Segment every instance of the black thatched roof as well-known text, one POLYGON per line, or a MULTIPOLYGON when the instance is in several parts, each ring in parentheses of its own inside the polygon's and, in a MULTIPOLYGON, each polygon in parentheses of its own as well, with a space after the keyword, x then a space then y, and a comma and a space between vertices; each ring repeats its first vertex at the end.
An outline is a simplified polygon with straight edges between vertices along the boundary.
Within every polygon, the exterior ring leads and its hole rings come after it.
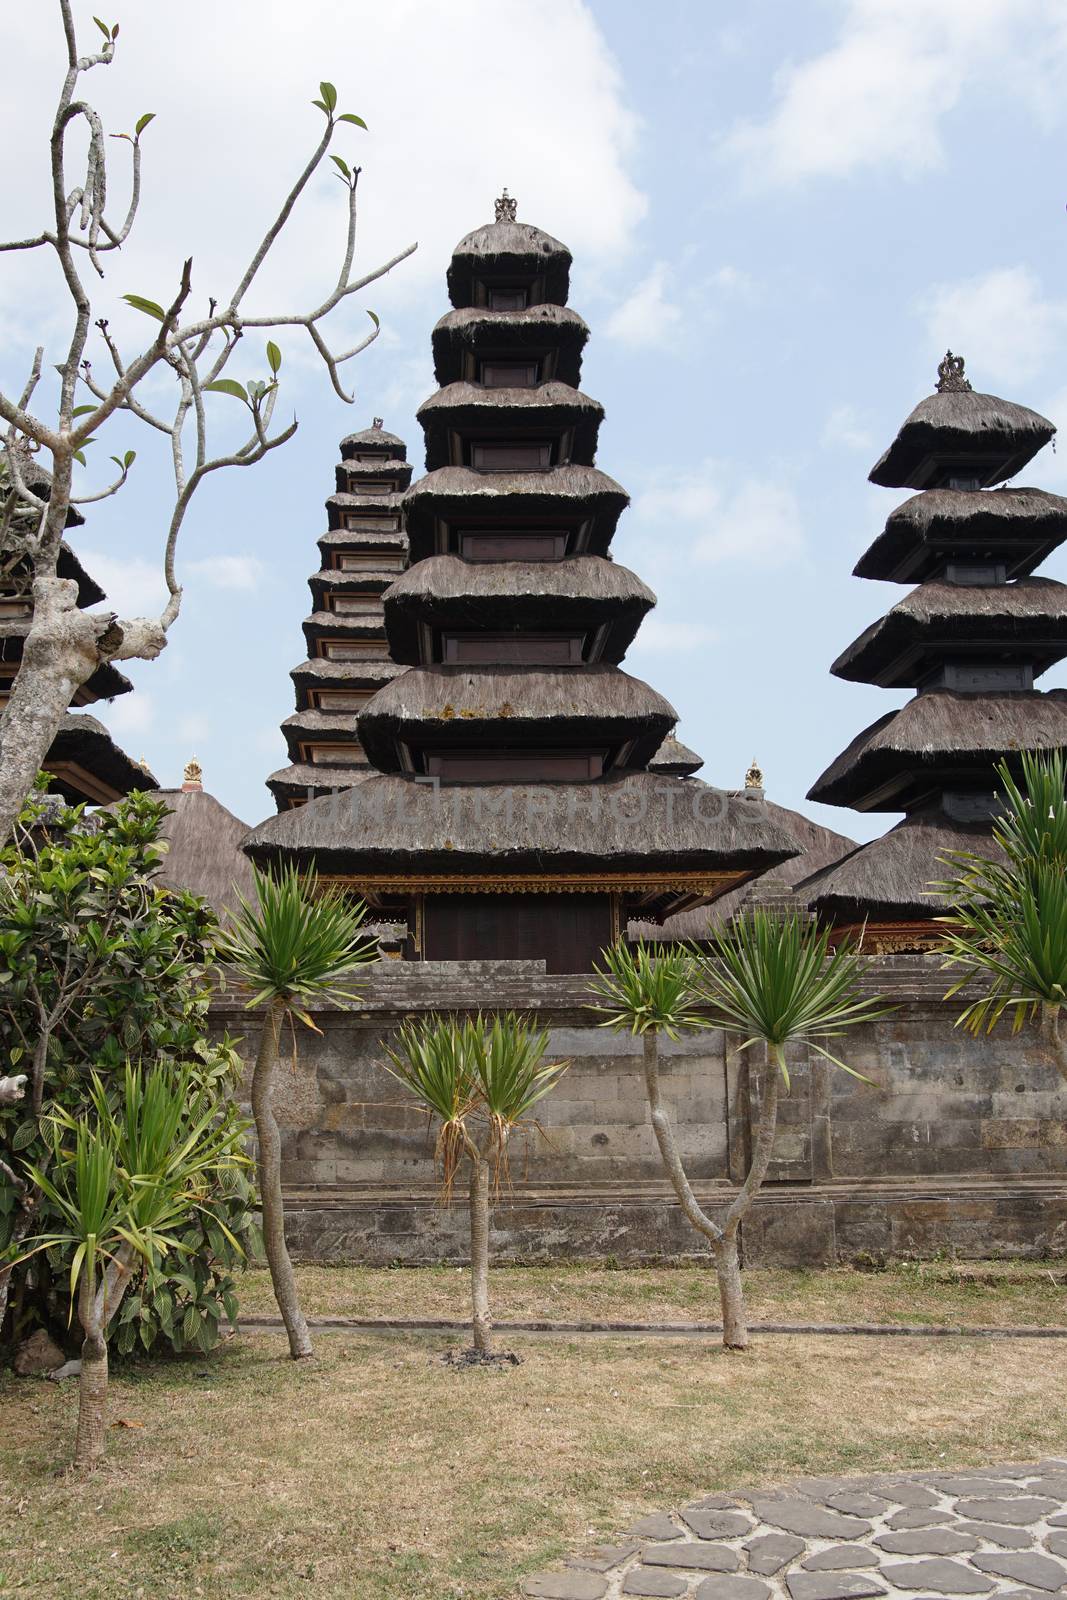
MULTIPOLYGON (((380 494, 337 491, 326 498, 325 505, 327 511, 329 531, 341 529, 345 516, 355 514, 361 521, 386 523, 386 527, 370 530, 377 534, 397 530, 400 525, 405 495, 403 491, 390 491, 380 494)), ((350 530, 354 543, 358 540, 361 530, 350 530)))
POLYGON ((587 665, 569 668, 435 665, 410 668, 379 690, 360 715, 360 736, 371 762, 383 772, 402 770, 398 743, 446 745, 454 749, 481 748, 502 740, 510 749, 545 742, 554 747, 599 739, 613 743, 634 741, 628 765, 644 765, 678 718, 672 705, 643 682, 609 665, 587 665))
POLYGON ((331 660, 315 656, 297 665, 290 673, 298 692, 298 705, 309 689, 375 688, 395 677, 403 668, 392 661, 371 659, 363 660, 331 660))
POLYGON ((85 570, 76 552, 65 541, 61 544, 57 564, 57 576, 63 579, 72 580, 78 584, 78 607, 84 609, 105 600, 107 595, 85 570))
POLYGON ((808 799, 868 811, 912 810, 944 787, 991 788, 995 764, 1006 756, 1010 761, 1018 751, 1054 749, 1067 746, 1067 691, 1056 689, 1043 693, 1036 691, 969 694, 936 689, 917 695, 900 710, 887 714, 861 732, 808 791, 808 799))
POLYGON ((702 757, 672 735, 667 735, 648 764, 648 769, 654 772, 681 777, 695 774, 704 764, 702 757))
MULTIPOLYGON (((310 742, 356 747, 358 743, 357 725, 359 713, 306 707, 298 710, 284 719, 280 726, 291 759, 295 762, 301 761, 301 745, 310 742)), ((347 756, 339 755, 337 759, 342 762, 348 760, 347 756)))
POLYGON ((410 873, 414 864, 427 874, 557 872, 642 870, 665 873, 702 870, 759 872, 788 858, 796 848, 763 803, 729 797, 702 783, 643 772, 602 783, 430 786, 399 777, 376 775, 365 780, 353 794, 325 798, 266 821, 249 834, 244 848, 260 864, 283 857, 302 866, 314 862, 323 874, 410 873))
POLYGON ((254 899, 252 864, 240 848, 249 828, 210 794, 200 789, 159 791, 156 797, 165 801, 169 809, 160 835, 170 848, 156 877, 166 886, 193 892, 207 900, 221 919, 238 906, 237 894, 254 899))
POLYGON ((891 514, 883 531, 856 564, 854 576, 908 583, 939 576, 947 560, 1005 563, 1008 577, 1027 576, 1067 538, 1067 499, 1036 488, 1021 488, 986 490, 931 489, 910 498, 891 514))
POLYGON ((365 614, 340 614, 328 611, 317 611, 304 620, 302 627, 310 651, 316 641, 323 638, 368 640, 381 641, 384 655, 385 640, 384 615, 379 605, 365 614))
POLYGON ((502 221, 485 225, 466 235, 456 246, 447 273, 449 298, 455 307, 474 304, 478 282, 539 279, 543 284, 543 292, 538 298, 565 305, 569 287, 569 273, 572 257, 566 246, 542 230, 528 223, 502 221))
POLYGON ((590 330, 577 312, 559 304, 539 303, 516 312, 491 311, 483 307, 470 306, 452 310, 440 319, 432 334, 436 381, 443 385, 476 375, 471 369, 474 359, 502 355, 523 357, 528 352, 542 357, 542 375, 576 386, 580 381, 581 355, 590 330))
POLYGON ((335 552, 352 552, 360 554, 381 554, 406 556, 408 545, 406 533, 397 528, 365 529, 338 528, 329 529, 316 540, 325 562, 335 552))
POLYGON ((364 591, 381 597, 398 576, 394 570, 369 568, 353 571, 327 567, 310 576, 308 582, 315 610, 326 609, 325 597, 330 594, 358 594, 364 591))
POLYGON ((838 861, 810 874, 797 886, 797 897, 821 918, 846 926, 868 919, 874 922, 919 921, 936 917, 949 908, 951 901, 945 895, 929 892, 929 885, 951 876, 941 859, 954 849, 998 857, 1000 853, 991 840, 991 823, 957 822, 936 807, 910 814, 883 837, 855 849, 838 861))
MULTIPOLYGON (((99 665, 81 688, 87 703, 103 700, 108 700, 131 691, 133 687, 132 682, 111 663, 99 665)), ((0 620, 0 663, 15 665, 21 662, 25 637, 29 628, 29 618, 0 620)))
POLYGON ((127 795, 135 790, 148 791, 158 789, 158 782, 149 769, 132 760, 112 739, 106 727, 90 714, 68 712, 49 749, 44 765, 53 778, 53 787, 73 804, 85 800, 93 804, 104 803, 127 795), (87 785, 76 769, 88 775, 91 781, 87 785))
POLYGON ((916 686, 946 657, 1032 663, 1038 675, 1067 655, 1067 586, 1049 579, 1032 577, 1009 584, 975 586, 932 581, 921 585, 865 631, 837 658, 830 670, 837 677, 889 687, 916 686))
POLYGON ((314 795, 329 795, 338 790, 345 790, 366 779, 373 771, 357 749, 351 762, 344 765, 319 766, 306 763, 295 763, 278 770, 267 777, 266 784, 281 811, 287 810, 294 801, 298 804, 306 801, 309 791, 314 795))
POLYGON ((600 403, 567 384, 559 381, 544 382, 535 387, 488 387, 460 380, 436 391, 418 408, 417 417, 425 433, 427 471, 450 465, 453 432, 465 438, 471 435, 504 438, 516 435, 559 438, 570 432, 569 460, 590 467, 595 459, 599 426, 605 413, 600 403))
MULTIPOLYGON (((343 460, 335 466, 335 481, 338 494, 350 494, 359 497, 361 493, 361 484, 365 481, 372 484, 387 480, 392 486, 392 492, 402 492, 411 481, 414 466, 407 461, 384 457, 365 461, 343 460)), ((389 492, 377 493, 372 492, 365 497, 371 503, 381 505, 389 492)))
POLYGON ((438 552, 440 525, 453 528, 480 525, 496 528, 517 528, 521 524, 579 529, 578 546, 585 553, 606 554, 619 517, 630 499, 621 486, 605 474, 590 466, 564 465, 543 473, 482 473, 466 467, 441 467, 413 483, 404 500, 412 562, 438 552))
POLYGON ((597 659, 613 662, 621 660, 643 617, 655 603, 655 595, 629 569, 598 556, 576 556, 557 562, 519 562, 470 563, 452 555, 438 555, 419 562, 395 580, 384 596, 387 635, 394 660, 415 664, 420 660, 421 627, 500 633, 514 631, 563 633, 607 628, 597 659))
POLYGON ((357 455, 370 454, 391 461, 403 461, 406 457, 406 445, 402 439, 381 427, 376 418, 374 426, 346 436, 340 443, 341 457, 349 459, 357 455))
MULTIPOLYGON (((770 818, 792 841, 797 854, 741 886, 717 898, 712 905, 678 913, 666 919, 661 925, 645 922, 631 922, 628 929, 629 938, 671 942, 694 942, 706 939, 710 929, 722 927, 747 908, 759 904, 776 904, 788 899, 796 887, 813 873, 846 856, 857 848, 854 841, 814 822, 800 813, 765 800, 760 802, 770 818)), ((736 798, 748 804, 746 794, 736 798)))
POLYGON ((944 465, 959 467, 959 476, 976 476, 983 487, 1000 482, 1020 471, 1055 434, 1055 426, 1045 418, 1023 406, 971 390, 952 389, 930 395, 919 403, 900 429, 896 439, 870 472, 870 482, 892 488, 922 488, 936 478, 944 465))

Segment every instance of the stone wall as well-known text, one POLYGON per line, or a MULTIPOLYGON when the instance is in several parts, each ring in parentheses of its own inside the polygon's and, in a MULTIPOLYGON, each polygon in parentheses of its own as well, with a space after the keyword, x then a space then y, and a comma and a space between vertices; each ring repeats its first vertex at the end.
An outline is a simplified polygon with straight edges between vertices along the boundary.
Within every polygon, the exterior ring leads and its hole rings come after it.
MULTIPOLYGON (((551 1031, 551 1056, 571 1062, 561 1085, 539 1108, 543 1134, 520 1142, 512 1157, 511 1185, 495 1210, 493 1247, 499 1259, 611 1256, 623 1261, 704 1253, 669 1194, 647 1118, 639 1041, 597 1027, 582 977, 547 977, 538 962, 411 964, 385 961, 358 993, 358 1009, 317 1008, 322 1035, 299 1029, 297 1066, 280 1068, 278 1107, 295 1252, 320 1259, 390 1262, 465 1258, 467 1225, 462 1203, 445 1212, 437 1202, 427 1121, 385 1071, 385 1040, 405 1017, 433 1011, 522 1009, 551 1031)), ((873 966, 870 985, 896 1004, 891 1016, 842 1040, 840 1054, 873 1081, 864 1084, 805 1051, 791 1059, 792 1088, 782 1107, 770 1183, 744 1231, 748 1261, 802 1262, 952 1251, 967 1255, 1052 1253, 1067 1246, 1067 1117, 1059 1078, 1032 1033, 976 1039, 954 1027, 955 1010, 943 1003, 944 979, 933 958, 886 958, 873 966)), ((663 1080, 687 1168, 706 1201, 725 1200, 745 1169, 761 1063, 726 1050, 722 1033, 704 1031, 663 1047, 663 1080)), ((236 1001, 217 1006, 217 1024, 257 1041, 236 1001)))

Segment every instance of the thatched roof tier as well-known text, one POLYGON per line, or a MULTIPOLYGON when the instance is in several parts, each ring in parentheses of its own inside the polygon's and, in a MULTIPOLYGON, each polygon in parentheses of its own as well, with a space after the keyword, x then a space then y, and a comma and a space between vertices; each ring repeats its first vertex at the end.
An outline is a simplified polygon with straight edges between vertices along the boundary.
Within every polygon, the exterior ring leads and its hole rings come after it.
POLYGON ((501 221, 485 225, 466 235, 456 246, 447 273, 448 296, 456 308, 479 303, 481 285, 511 281, 534 286, 530 299, 565 304, 569 287, 569 274, 572 258, 568 248, 543 230, 524 222, 501 221))
POLYGON ((427 471, 447 466, 455 461, 455 445, 488 435, 500 440, 516 436, 546 438, 565 442, 567 460, 591 467, 596 453, 598 430, 604 414, 601 404, 565 382, 551 381, 532 387, 487 387, 471 382, 455 382, 438 390, 419 406, 417 416, 425 434, 427 471))
POLYGON ((911 814, 881 838, 854 849, 842 859, 806 876, 797 888, 797 897, 822 919, 838 924, 924 920, 943 914, 952 903, 948 896, 930 891, 930 885, 948 878, 951 873, 942 860, 952 851, 971 851, 992 857, 1000 854, 992 839, 991 822, 957 822, 937 806, 911 814))
POLYGON ((155 878, 166 887, 189 891, 206 899, 221 919, 238 907, 238 895, 254 899, 253 866, 240 848, 249 828, 210 794, 201 789, 165 789, 153 796, 166 802, 168 809, 160 835, 170 847, 155 878))
POLYGON ((406 556, 408 545, 406 533, 397 528, 355 529, 340 527, 328 530, 318 538, 317 544, 325 562, 329 561, 331 555, 348 552, 364 555, 379 553, 390 556, 406 556))
POLYGON ((301 743, 320 741, 328 744, 355 745, 358 741, 358 712, 323 710, 308 707, 298 710, 284 719, 280 726, 293 760, 300 760, 299 747, 301 743))
MULTIPOLYGON (((15 449, 17 450, 23 483, 41 498, 46 500, 50 498, 53 475, 37 454, 31 454, 24 443, 17 443, 15 449)), ((76 506, 72 505, 68 507, 65 523, 66 528, 84 526, 85 518, 76 506)), ((9 447, 5 445, 0 448, 1 460, 9 447)))
POLYGON ((444 665, 411 668, 378 691, 360 715, 360 736, 371 762, 384 772, 403 770, 402 748, 482 749, 503 743, 509 750, 536 746, 582 748, 599 741, 612 750, 625 750, 627 765, 640 767, 651 757, 678 718, 673 706, 645 683, 611 666, 593 664, 568 668, 483 666, 476 669, 444 665))
POLYGON ((344 639, 381 641, 384 655, 385 641, 384 615, 379 605, 363 614, 345 614, 328 611, 317 611, 303 621, 302 627, 309 649, 320 639, 344 639))
POLYGON ((1028 408, 968 389, 950 389, 930 395, 918 404, 902 426, 896 439, 870 472, 870 482, 890 488, 939 487, 951 476, 977 479, 980 487, 987 487, 1009 478, 1022 469, 1055 434, 1055 424, 1028 408))
POLYGON ((699 942, 707 939, 710 930, 724 927, 742 912, 757 905, 789 905, 796 886, 818 871, 845 857, 857 848, 854 841, 814 822, 800 813, 764 800, 763 805, 770 818, 793 842, 796 854, 758 877, 716 899, 712 905, 681 912, 666 919, 661 925, 645 922, 631 922, 627 931, 630 939, 663 942, 699 942))
POLYGON ((494 311, 484 307, 470 306, 453 310, 440 319, 432 334, 435 375, 441 385, 477 377, 479 360, 487 358, 516 359, 535 357, 540 361, 541 376, 577 386, 580 380, 581 356, 589 331, 586 322, 574 311, 562 305, 539 303, 514 312, 494 311))
MULTIPOLYGON (((111 663, 104 663, 97 667, 78 693, 78 702, 87 704, 102 700, 108 700, 132 691, 133 683, 111 663)), ((29 618, 0 620, 0 683, 14 674, 9 670, 21 663, 25 638, 30 626, 29 618)))
POLYGON ((107 595, 85 570, 76 552, 64 540, 61 544, 57 564, 57 576, 63 579, 72 580, 78 584, 78 607, 84 609, 105 600, 107 595))
POLYGON ((883 717, 861 732, 808 791, 808 799, 867 811, 899 811, 915 809, 947 788, 990 789, 996 763, 1005 757, 1014 763, 1020 750, 1048 750, 1067 746, 1067 691, 1055 689, 1044 693, 1034 691, 970 694, 936 689, 917 695, 902 708, 883 717))
POLYGON ((265 782, 280 810, 307 802, 309 792, 314 796, 329 796, 339 790, 345 790, 367 779, 372 770, 359 751, 354 751, 351 764, 343 766, 323 766, 306 763, 294 763, 271 774, 265 782))
POLYGON ((406 459, 406 445, 402 439, 378 426, 377 419, 374 426, 349 435, 342 439, 340 447, 342 457, 354 464, 353 458, 368 455, 392 461, 402 461, 406 459))
POLYGON ((369 568, 357 570, 348 570, 337 568, 324 568, 309 577, 308 582, 315 609, 326 609, 325 597, 330 594, 355 594, 364 593, 382 596, 398 576, 394 570, 369 568))
POLYGON ((436 555, 419 562, 395 580, 384 596, 386 627, 393 659, 414 664, 424 659, 425 629, 504 634, 514 632, 604 634, 593 641, 596 660, 621 661, 644 615, 655 605, 655 595, 629 569, 598 556, 574 556, 558 562, 512 562, 470 563, 454 555, 436 555))
POLYGON ((682 777, 694 774, 704 765, 703 758, 671 734, 667 735, 648 764, 648 770, 663 774, 682 777))
POLYGON ((732 880, 773 867, 793 854, 796 847, 762 802, 730 797, 693 778, 680 792, 677 779, 644 772, 601 783, 432 786, 401 777, 377 775, 367 778, 355 793, 315 801, 262 823, 247 836, 244 849, 260 864, 284 858, 304 865, 314 862, 321 874, 350 877, 358 886, 360 874, 391 874, 401 886, 415 870, 421 877, 467 878, 475 886, 493 878, 541 873, 557 875, 563 888, 570 873, 671 875, 703 870, 732 880))
POLYGON ((590 466, 564 465, 547 472, 484 473, 465 467, 443 467, 427 474, 412 485, 405 498, 408 535, 412 562, 454 548, 457 531, 468 528, 503 529, 513 532, 546 528, 566 529, 572 538, 568 553, 606 554, 619 517, 630 499, 621 486, 605 474, 590 466))
MULTIPOLYGON (((369 492, 353 492, 339 490, 327 497, 325 503, 330 531, 344 528, 346 518, 353 517, 363 524, 378 524, 367 529, 372 532, 399 531, 405 495, 402 491, 393 491, 377 494, 369 492)), ((359 534, 362 530, 358 528, 351 531, 359 534)))
POLYGON ((1032 664, 1036 676, 1067 655, 1067 586, 1049 579, 1032 577, 1008 584, 974 586, 932 581, 920 586, 862 633, 838 658, 829 670, 840 678, 888 687, 917 686, 944 660, 1032 664))
POLYGON ((132 760, 112 739, 106 727, 89 714, 68 712, 49 749, 44 766, 53 778, 52 787, 72 803, 104 804, 123 797, 135 790, 148 791, 158 788, 157 780, 148 768, 132 760))
POLYGON ((854 576, 913 584, 941 574, 948 561, 1004 564, 1008 578, 1028 575, 1067 538, 1067 498, 1035 488, 1020 488, 985 490, 931 489, 912 497, 891 513, 885 528, 855 566, 854 576))
POLYGON ((399 674, 404 668, 390 660, 331 660, 324 658, 310 658, 291 670, 290 674, 299 694, 313 688, 336 689, 377 688, 399 674))
POLYGON ((337 493, 346 493, 358 496, 362 493, 376 504, 380 505, 390 491, 376 491, 373 486, 388 482, 392 492, 402 492, 410 483, 413 471, 412 463, 391 458, 383 458, 360 461, 343 460, 335 465, 335 478, 337 493), (368 491, 361 488, 364 482, 372 486, 368 491))

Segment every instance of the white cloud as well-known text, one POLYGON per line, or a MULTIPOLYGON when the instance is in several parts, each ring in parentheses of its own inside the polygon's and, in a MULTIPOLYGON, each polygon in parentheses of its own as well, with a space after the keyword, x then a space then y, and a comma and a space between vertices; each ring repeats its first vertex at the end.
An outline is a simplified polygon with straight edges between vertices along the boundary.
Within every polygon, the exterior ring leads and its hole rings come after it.
POLYGON ((139 735, 151 732, 156 720, 157 710, 153 696, 142 688, 114 700, 104 713, 108 727, 120 743, 134 735, 139 735))
POLYGON ((701 623, 671 620, 665 617, 652 615, 643 622, 635 643, 634 649, 660 653, 687 653, 712 643, 718 636, 717 630, 701 623))
POLYGON ((848 404, 844 404, 835 408, 830 414, 823 428, 822 437, 823 444, 829 447, 841 446, 850 450, 867 451, 873 448, 873 436, 862 425, 854 407, 848 404))
POLYGON ((949 347, 966 355, 969 375, 979 391, 988 387, 988 382, 1023 383, 1040 371, 1054 355, 1067 327, 1067 300, 1046 299, 1036 275, 1022 265, 990 271, 953 284, 947 282, 934 286, 920 302, 934 350, 940 354, 949 347))
POLYGON ((262 562, 256 557, 247 555, 217 555, 189 561, 187 567, 188 572, 195 577, 201 579, 211 587, 224 589, 249 591, 259 587, 265 570, 262 562))
POLYGON ((636 497, 635 519, 671 524, 682 539, 689 533, 692 558, 703 564, 731 563, 768 569, 796 561, 804 553, 805 541, 799 505, 793 492, 787 487, 754 479, 724 486, 725 469, 715 462, 707 462, 698 473, 678 477, 671 487, 653 489, 636 497))
POLYGON ((127 617, 158 614, 165 604, 167 593, 161 560, 154 562, 135 557, 117 558, 104 550, 84 545, 79 540, 75 544, 76 553, 85 568, 106 594, 105 608, 127 617))
POLYGON ((1049 120, 1058 113, 1053 87, 1067 52, 1067 23, 1059 0, 844 0, 840 32, 829 48, 803 62, 786 64, 775 76, 773 107, 765 119, 739 125, 723 144, 724 156, 741 164, 752 182, 790 184, 816 177, 843 177, 866 168, 888 167, 912 176, 943 162, 942 124, 964 95, 982 89, 1019 96, 1032 114, 1049 120))
POLYGON ((681 310, 668 296, 670 270, 665 262, 658 262, 608 319, 605 330, 607 335, 633 348, 666 346, 672 342, 681 321, 681 310))

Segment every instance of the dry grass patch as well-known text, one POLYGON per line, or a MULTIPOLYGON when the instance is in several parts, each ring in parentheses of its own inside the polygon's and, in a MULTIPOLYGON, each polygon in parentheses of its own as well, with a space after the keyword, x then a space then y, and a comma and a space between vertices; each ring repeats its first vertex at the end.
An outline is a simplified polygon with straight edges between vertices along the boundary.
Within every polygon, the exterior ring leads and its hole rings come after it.
MULTIPOLYGON (((1067 1263, 920 1263, 895 1266, 884 1271, 749 1269, 743 1274, 750 1315, 754 1321, 1033 1326, 1067 1325, 1067 1263)), ((710 1266, 609 1270, 592 1264, 490 1268, 490 1292, 496 1320, 667 1322, 716 1320, 720 1313, 714 1273, 710 1266)), ((307 1315, 344 1315, 368 1318, 446 1318, 464 1320, 469 1316, 469 1278, 466 1268, 440 1267, 396 1269, 306 1266, 296 1268, 307 1315)), ((242 1313, 276 1313, 267 1273, 255 1270, 244 1276, 239 1290, 242 1313)))
POLYGON ((1062 1452, 1067 1444, 1059 1399, 1067 1382, 1067 1346, 1048 1342, 768 1337, 742 1358, 693 1341, 513 1339, 525 1360, 517 1369, 451 1371, 442 1366, 445 1339, 337 1335, 319 1336, 317 1362, 295 1366, 284 1357, 282 1335, 244 1336, 209 1359, 151 1364, 116 1374, 111 1415, 142 1426, 110 1431, 108 1465, 82 1490, 56 1474, 70 1450, 76 1401, 73 1387, 7 1379, 0 1387, 0 1592, 79 1600, 139 1594, 150 1600, 254 1600, 312 1596, 317 1600, 499 1600, 514 1594, 520 1574, 622 1527, 637 1514, 684 1501, 697 1493, 808 1473, 969 1464, 1062 1452))

